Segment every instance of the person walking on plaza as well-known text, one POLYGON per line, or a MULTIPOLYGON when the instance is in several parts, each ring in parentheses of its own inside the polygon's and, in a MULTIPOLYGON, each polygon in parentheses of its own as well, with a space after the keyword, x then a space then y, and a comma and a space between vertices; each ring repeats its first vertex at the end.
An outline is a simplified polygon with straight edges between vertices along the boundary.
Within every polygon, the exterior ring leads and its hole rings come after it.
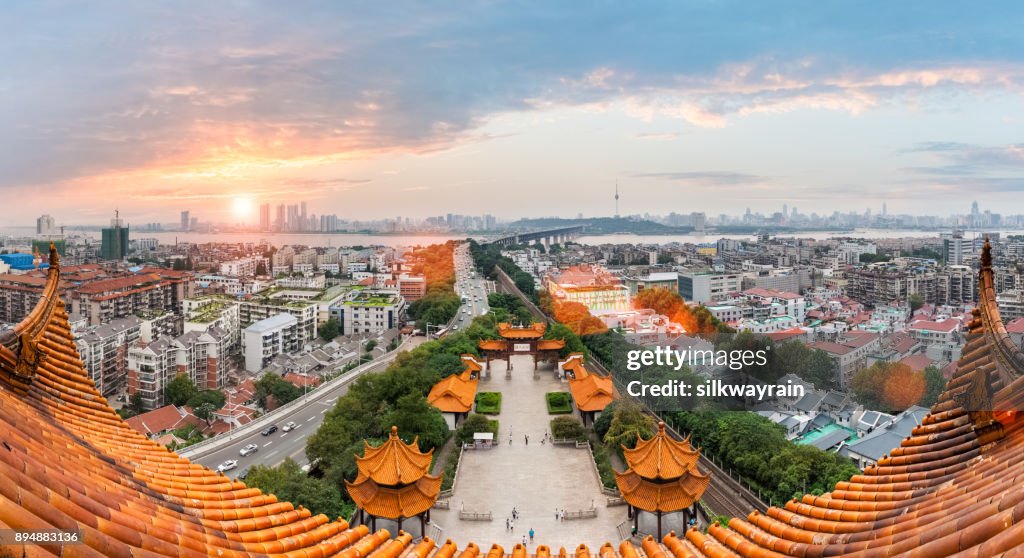
POLYGON ((523 535, 522 543, 525 548, 527 544, 527 536, 525 535, 523 535))
POLYGON ((510 529, 510 519, 508 518, 506 518, 506 531, 509 531, 510 529))
POLYGON ((529 446, 528 445, 528 441, 529 441, 528 435, 524 435, 525 445, 529 446))
POLYGON ((531 526, 531 528, 528 533, 529 533, 529 537, 530 543, 532 543, 534 539, 535 533, 534 529, 531 526))

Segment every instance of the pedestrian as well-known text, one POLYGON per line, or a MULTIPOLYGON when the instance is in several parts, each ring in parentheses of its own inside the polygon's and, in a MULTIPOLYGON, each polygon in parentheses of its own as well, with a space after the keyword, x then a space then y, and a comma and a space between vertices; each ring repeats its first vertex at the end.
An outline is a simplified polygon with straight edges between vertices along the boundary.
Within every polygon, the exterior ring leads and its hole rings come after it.
POLYGON ((514 519, 510 524, 510 531, 513 532, 514 532, 514 519))
POLYGON ((560 511, 556 508, 555 513, 555 517, 557 522, 560 518, 560 511))
POLYGON ((522 543, 524 547, 527 545, 527 536, 525 535, 523 535, 522 543))
POLYGON ((528 440, 529 442, 528 435, 524 435, 525 443, 525 445, 528 445, 528 440))
POLYGON ((512 435, 510 432, 509 439, 509 441, 508 442, 510 447, 512 444, 512 435))
POLYGON ((531 529, 529 531, 529 539, 531 543, 532 543, 534 539, 535 533, 534 529, 531 526, 531 529))
POLYGON ((509 531, 510 525, 510 519, 508 518, 506 518, 506 531, 509 531))

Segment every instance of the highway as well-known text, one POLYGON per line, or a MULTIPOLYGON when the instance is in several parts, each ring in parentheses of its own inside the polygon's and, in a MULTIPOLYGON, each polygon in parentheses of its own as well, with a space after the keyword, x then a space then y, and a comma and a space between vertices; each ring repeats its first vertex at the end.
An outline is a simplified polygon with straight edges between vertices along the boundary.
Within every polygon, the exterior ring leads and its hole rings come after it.
MULTIPOLYGON (((293 411, 275 420, 277 431, 264 437, 259 431, 237 436, 222 448, 193 460, 213 470, 228 460, 236 460, 238 467, 225 473, 230 476, 235 476, 255 465, 277 466, 289 457, 301 465, 308 464, 305 449, 307 437, 313 434, 320 425, 326 412, 333 407, 338 397, 345 395, 348 391, 349 382, 335 387, 307 405, 300 405, 293 411), (254 443, 259 449, 248 456, 240 455, 241 448, 254 443), (295 422, 295 428, 286 433, 283 427, 290 422, 295 422)), ((467 245, 462 244, 455 251, 455 266, 457 279, 456 292, 465 299, 451 325, 452 331, 460 330, 471 324, 473 318, 488 312, 487 293, 494 291, 487 281, 477 277, 467 245)), ((416 336, 406 341, 399 350, 385 355, 378 364, 367 369, 362 374, 378 372, 384 369, 401 350, 409 350, 428 338, 416 336)))

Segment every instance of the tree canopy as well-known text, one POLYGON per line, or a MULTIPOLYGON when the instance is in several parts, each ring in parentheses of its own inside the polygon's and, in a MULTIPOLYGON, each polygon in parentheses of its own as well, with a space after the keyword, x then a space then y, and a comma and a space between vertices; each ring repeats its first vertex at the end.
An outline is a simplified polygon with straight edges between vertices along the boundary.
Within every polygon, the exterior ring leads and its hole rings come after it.
POLYGON ((170 404, 177 406, 181 406, 187 404, 191 398, 199 392, 190 377, 186 374, 179 374, 165 386, 164 393, 166 401, 170 404))

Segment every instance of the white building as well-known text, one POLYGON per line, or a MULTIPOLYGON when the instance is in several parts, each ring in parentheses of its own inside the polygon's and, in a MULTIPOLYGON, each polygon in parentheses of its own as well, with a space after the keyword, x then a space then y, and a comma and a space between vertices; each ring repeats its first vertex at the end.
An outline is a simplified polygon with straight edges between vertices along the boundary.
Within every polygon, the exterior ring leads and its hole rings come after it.
POLYGON ((257 372, 267 366, 273 357, 279 354, 294 352, 300 345, 298 339, 298 320, 292 315, 285 313, 280 313, 252 324, 242 332, 242 343, 246 370, 250 372, 257 372))
POLYGON ((368 291, 364 290, 355 292, 339 306, 332 308, 332 314, 339 319, 342 335, 365 333, 379 332, 398 327, 403 313, 406 307, 406 302, 403 297, 393 292, 385 291, 368 291))
POLYGON ((686 301, 701 304, 725 299, 731 294, 742 290, 743 275, 738 273, 721 273, 685 271, 679 274, 679 292, 686 301))
POLYGON ((234 277, 251 277, 256 275, 256 270, 259 263, 263 262, 266 268, 266 258, 254 256, 242 258, 221 263, 219 267, 221 274, 234 277))

